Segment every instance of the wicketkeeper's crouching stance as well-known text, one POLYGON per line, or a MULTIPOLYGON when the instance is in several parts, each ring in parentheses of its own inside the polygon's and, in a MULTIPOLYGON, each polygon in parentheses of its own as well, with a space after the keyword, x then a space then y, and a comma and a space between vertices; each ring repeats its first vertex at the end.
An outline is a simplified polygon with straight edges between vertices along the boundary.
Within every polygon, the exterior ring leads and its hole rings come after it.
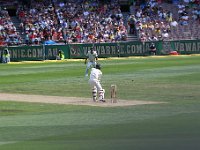
POLYGON ((89 84, 90 84, 92 89, 92 93, 93 101, 98 101, 105 102, 104 95, 105 91, 102 87, 100 82, 102 75, 101 67, 100 64, 96 64, 96 68, 92 68, 91 71, 90 75, 89 84), (98 95, 98 99, 97 98, 98 95))

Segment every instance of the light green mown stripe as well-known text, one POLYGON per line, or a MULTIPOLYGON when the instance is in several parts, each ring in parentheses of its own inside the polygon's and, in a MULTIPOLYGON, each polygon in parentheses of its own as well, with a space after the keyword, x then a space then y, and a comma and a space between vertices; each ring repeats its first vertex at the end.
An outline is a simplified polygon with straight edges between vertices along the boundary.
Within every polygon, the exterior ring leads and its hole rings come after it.
POLYGON ((3 145, 16 143, 19 141, 0 141, 0 145, 3 145))

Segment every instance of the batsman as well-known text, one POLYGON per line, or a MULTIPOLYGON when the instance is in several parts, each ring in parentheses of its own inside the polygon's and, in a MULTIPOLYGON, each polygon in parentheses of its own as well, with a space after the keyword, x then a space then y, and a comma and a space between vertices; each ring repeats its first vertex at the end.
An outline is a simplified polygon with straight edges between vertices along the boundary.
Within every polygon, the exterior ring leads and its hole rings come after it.
POLYGON ((105 102, 104 95, 105 91, 102 87, 101 83, 100 82, 102 75, 101 66, 100 64, 96 64, 96 67, 91 69, 90 77, 89 81, 90 87, 91 85, 92 93, 93 101, 96 102, 96 101, 105 102), (97 98, 98 95, 98 100, 97 98))

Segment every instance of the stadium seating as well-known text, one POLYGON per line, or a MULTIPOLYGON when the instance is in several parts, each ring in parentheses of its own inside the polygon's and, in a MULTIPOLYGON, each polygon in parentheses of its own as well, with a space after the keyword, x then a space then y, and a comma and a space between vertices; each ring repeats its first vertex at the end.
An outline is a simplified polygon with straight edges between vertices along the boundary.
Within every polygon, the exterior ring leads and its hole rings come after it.
POLYGON ((200 23, 199 19, 200 19, 199 15, 200 9, 199 0, 195 1, 194 4, 186 3, 187 2, 172 1, 172 3, 165 2, 161 2, 161 1, 158 2, 151 0, 144 4, 139 7, 134 6, 137 9, 133 9, 133 6, 131 6, 131 12, 133 16, 134 14, 136 21, 136 29, 138 34, 138 38, 143 40, 145 36, 146 41, 150 41, 152 36, 156 36, 158 40, 170 40, 199 39, 200 31, 200 23), (177 25, 175 27, 175 25, 177 21, 177 25), (166 29, 168 34, 167 36, 166 31, 166 29))
MULTIPOLYGON (((150 0, 147 2, 138 5, 138 0, 130 6, 129 12, 122 12, 119 5, 118 0, 103 1, 97 0, 92 1, 88 0, 84 1, 80 0, 70 0, 65 3, 61 0, 52 1, 50 5, 48 0, 32 0, 29 6, 22 3, 18 4, 16 13, 18 21, 11 22, 17 18, 12 19, 9 15, 8 11, 3 8, 0 11, 1 15, 0 22, 0 45, 17 45, 24 44, 33 45, 42 44, 45 40, 49 38, 57 43, 76 43, 113 42, 122 41, 141 40, 142 42, 156 40, 180 40, 184 39, 191 40, 200 38, 200 19, 199 15, 200 9, 199 0, 195 0, 194 3, 190 3, 180 2, 179 0, 175 0, 170 3, 168 1, 160 0, 156 1, 150 0), (135 22, 134 34, 130 34, 129 19, 134 16, 135 22)), ((17 0, 7 0, 9 4, 17 0)), ((6 2, 0 0, 1 6, 6 2)))

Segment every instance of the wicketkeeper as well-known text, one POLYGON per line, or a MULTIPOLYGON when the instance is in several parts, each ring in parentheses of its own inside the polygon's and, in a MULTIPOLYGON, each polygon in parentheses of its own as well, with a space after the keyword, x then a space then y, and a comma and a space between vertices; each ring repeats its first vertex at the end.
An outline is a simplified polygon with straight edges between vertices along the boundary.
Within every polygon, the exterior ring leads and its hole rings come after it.
POLYGON ((104 95, 105 91, 102 87, 101 83, 100 82, 102 75, 101 67, 100 64, 96 64, 96 67, 91 69, 90 77, 89 82, 90 85, 92 90, 92 94, 93 100, 94 102, 100 100, 98 101, 105 102, 104 95), (98 100, 97 98, 98 95, 98 100))

